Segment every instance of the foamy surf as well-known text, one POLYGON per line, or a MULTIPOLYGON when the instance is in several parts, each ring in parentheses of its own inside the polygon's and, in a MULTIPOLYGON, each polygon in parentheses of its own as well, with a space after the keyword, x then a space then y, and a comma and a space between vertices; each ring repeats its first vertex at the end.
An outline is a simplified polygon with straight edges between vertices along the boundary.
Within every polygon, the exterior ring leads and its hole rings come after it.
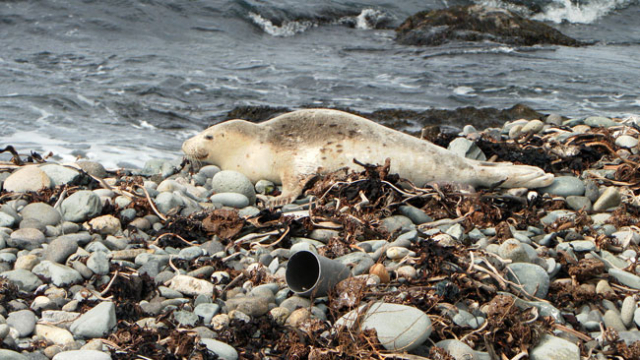
POLYGON ((614 10, 627 7, 633 0, 593 0, 586 3, 578 2, 574 2, 570 0, 557 0, 544 8, 544 12, 534 15, 531 19, 542 21, 549 21, 557 23, 567 22, 574 23, 590 24, 605 16, 614 10))

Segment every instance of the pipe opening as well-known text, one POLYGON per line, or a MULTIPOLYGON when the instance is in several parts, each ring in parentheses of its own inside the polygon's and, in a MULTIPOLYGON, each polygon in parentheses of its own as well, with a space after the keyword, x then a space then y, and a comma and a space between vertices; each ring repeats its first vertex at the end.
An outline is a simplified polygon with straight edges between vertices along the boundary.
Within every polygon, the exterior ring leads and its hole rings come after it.
POLYGON ((318 258, 311 252, 307 251, 299 251, 290 258, 287 266, 286 277, 286 281, 291 290, 295 292, 303 292, 311 289, 318 283, 320 276, 320 266, 318 258))

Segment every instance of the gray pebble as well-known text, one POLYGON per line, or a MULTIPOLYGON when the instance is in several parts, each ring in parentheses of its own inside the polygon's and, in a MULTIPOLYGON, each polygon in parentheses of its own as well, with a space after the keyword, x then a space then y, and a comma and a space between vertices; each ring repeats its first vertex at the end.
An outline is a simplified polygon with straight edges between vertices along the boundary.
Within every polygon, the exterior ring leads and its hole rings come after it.
POLYGON ((255 204, 256 196, 254 187, 250 180, 243 174, 235 171, 225 170, 219 172, 214 175, 211 184, 212 190, 216 193, 238 193, 246 196, 249 200, 250 204, 255 204))
POLYGON ((614 310, 607 310, 604 315, 603 317, 604 323, 607 329, 614 329, 619 332, 622 331, 626 331, 626 328, 622 321, 618 312, 614 310))
POLYGON ((200 342, 206 346, 208 350, 214 353, 222 360, 234 360, 238 359, 238 354, 236 350, 231 346, 223 342, 213 339, 201 339, 200 342))
POLYGON ((580 210, 584 210, 588 212, 592 211, 592 204, 588 197, 584 196, 567 196, 566 198, 566 202, 569 208, 576 211, 580 210))
POLYGON ((65 220, 75 222, 82 222, 99 215, 102 211, 102 203, 98 195, 91 191, 82 190, 73 194, 62 202, 61 209, 62 214, 65 220))
POLYGON ((593 205, 593 211, 603 211, 612 207, 618 206, 621 201, 621 197, 619 191, 614 187, 608 187, 593 205))
POLYGON ((523 285, 524 291, 531 295, 544 299, 547 295, 550 283, 550 279, 548 274, 543 268, 536 264, 520 263, 513 263, 506 266, 510 271, 507 272, 507 278, 510 280, 523 285))
POLYGON ((61 221, 62 216, 59 212, 50 205, 46 203, 38 202, 40 203, 31 203, 26 206, 19 212, 23 219, 36 219, 45 225, 58 225, 61 221))
POLYGON ((620 315, 623 324, 628 328, 632 326, 634 318, 634 313, 636 310, 637 303, 632 296, 627 296, 623 301, 621 308, 620 315))
POLYGON ((579 178, 570 176, 559 176, 554 178, 554 182, 550 186, 538 189, 540 192, 545 193, 562 196, 565 197, 573 195, 574 196, 582 196, 585 192, 585 185, 579 178))
POLYGON ((37 318, 33 312, 29 310, 23 310, 10 313, 6 321, 8 325, 17 330, 20 337, 26 337, 31 335, 34 331, 37 318))
POLYGON ((96 274, 105 275, 109 273, 110 262, 108 255, 104 252, 94 252, 87 261, 87 267, 96 274))
POLYGON ((237 193, 229 192, 223 193, 216 193, 210 197, 210 201, 215 204, 219 204, 223 206, 226 206, 234 208, 241 209, 250 205, 250 200, 245 195, 237 193))
POLYGON ((109 334, 116 325, 115 305, 112 302, 106 301, 99 304, 90 310, 83 314, 70 325, 70 330, 76 338, 92 338, 103 337, 109 334))
POLYGON ((42 231, 32 228, 22 228, 24 229, 19 229, 12 232, 8 241, 7 240, 8 245, 22 249, 32 250, 40 247, 45 241, 45 237, 42 231))
POLYGON ((64 264, 68 257, 76 252, 78 248, 78 243, 71 238, 67 237, 60 237, 53 240, 46 249, 44 253, 44 258, 47 260, 58 263, 64 264))
POLYGON ((184 326, 193 327, 197 324, 199 319, 197 315, 190 311, 180 310, 173 313, 174 320, 181 326, 184 326))
POLYGON ((413 223, 417 225, 433 221, 433 219, 422 210, 413 206, 409 205, 403 205, 399 207, 400 213, 405 216, 411 219, 413 223))
POLYGON ((202 303, 195 306, 194 313, 202 319, 203 324, 210 324, 211 320, 220 310, 220 306, 216 304, 208 303, 202 303))

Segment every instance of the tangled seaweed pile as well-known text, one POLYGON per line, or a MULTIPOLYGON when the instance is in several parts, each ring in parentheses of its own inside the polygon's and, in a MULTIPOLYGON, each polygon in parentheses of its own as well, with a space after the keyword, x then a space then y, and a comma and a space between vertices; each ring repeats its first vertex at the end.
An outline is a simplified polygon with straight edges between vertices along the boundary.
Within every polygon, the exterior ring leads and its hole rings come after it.
POLYGON ((640 358, 640 270, 637 260, 640 237, 640 163, 637 119, 609 119, 600 117, 566 120, 554 115, 545 120, 520 120, 480 132, 468 126, 457 137, 430 127, 422 135, 467 157, 537 165, 557 175, 553 185, 543 189, 470 189, 451 183, 412 184, 389 172, 389 164, 362 164, 362 173, 337 172, 317 177, 308 187, 305 199, 277 210, 249 206, 255 200, 278 194, 278 188, 264 180, 248 187, 241 175, 207 166, 194 174, 157 161, 140 171, 105 172, 98 163, 81 162, 71 166, 54 165, 37 156, 26 160, 42 164, 24 165, 16 153, 13 164, 5 163, 0 198, 0 336, 4 349, 0 354, 10 359, 75 359, 81 356, 97 359, 297 359, 521 359, 640 358), (311 251, 349 266, 353 276, 339 283, 326 297, 308 299, 294 295, 284 281, 288 257, 299 251, 311 251))

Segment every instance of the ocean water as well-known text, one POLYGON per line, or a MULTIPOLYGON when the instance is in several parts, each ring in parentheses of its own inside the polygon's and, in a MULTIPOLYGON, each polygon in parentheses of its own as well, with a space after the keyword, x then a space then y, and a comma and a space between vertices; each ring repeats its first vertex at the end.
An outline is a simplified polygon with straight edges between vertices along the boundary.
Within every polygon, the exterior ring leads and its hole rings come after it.
POLYGON ((302 106, 339 106, 364 111, 392 108, 420 110, 432 108, 452 109, 463 106, 507 108, 519 102, 542 112, 574 116, 601 115, 622 117, 640 113, 640 0, 514 0, 510 3, 499 0, 475 0, 479 3, 511 9, 531 18, 547 22, 569 36, 594 43, 589 47, 573 48, 554 46, 514 47, 492 43, 452 43, 437 47, 417 47, 395 44, 393 28, 417 11, 473 3, 469 1, 355 1, 161 0, 0 0, 0 148, 11 144, 21 152, 52 153, 62 161, 70 161, 79 156, 99 161, 109 167, 128 165, 142 166, 147 159, 179 157, 182 140, 219 121, 222 115, 239 105, 302 106))

